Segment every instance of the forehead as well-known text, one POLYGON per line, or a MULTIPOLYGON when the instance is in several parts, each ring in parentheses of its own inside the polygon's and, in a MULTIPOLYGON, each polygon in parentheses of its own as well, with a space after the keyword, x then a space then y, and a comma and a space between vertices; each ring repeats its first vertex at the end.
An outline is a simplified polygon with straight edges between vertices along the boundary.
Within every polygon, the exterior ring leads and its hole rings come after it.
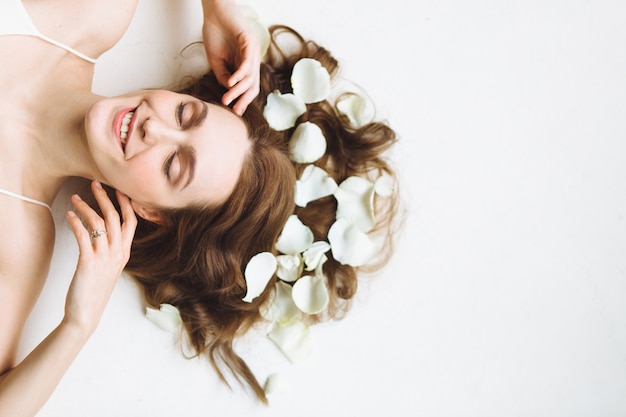
POLYGON ((190 143, 195 153, 195 172, 194 179, 184 191, 189 201, 204 204, 218 204, 224 202, 231 194, 238 180, 244 161, 250 150, 250 143, 247 126, 242 118, 238 116, 228 109, 214 104, 208 104, 208 111, 204 123, 190 131, 191 138, 190 143))

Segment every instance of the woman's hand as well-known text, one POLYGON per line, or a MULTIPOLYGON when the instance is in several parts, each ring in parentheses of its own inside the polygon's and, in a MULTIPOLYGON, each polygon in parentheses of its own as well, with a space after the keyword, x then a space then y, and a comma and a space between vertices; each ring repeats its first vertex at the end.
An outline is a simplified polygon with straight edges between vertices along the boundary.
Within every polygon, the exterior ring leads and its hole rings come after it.
POLYGON ((92 208, 77 195, 72 196, 72 203, 76 211, 85 219, 88 229, 73 211, 67 212, 67 219, 78 243, 79 255, 77 267, 67 295, 64 322, 73 324, 90 333, 95 330, 117 280, 130 257, 130 250, 137 222, 135 214, 128 198, 117 190, 116 194, 123 218, 122 220, 105 191, 96 180, 92 184, 92 191, 103 214, 104 220, 92 208))
POLYGON ((253 31, 236 4, 231 0, 202 0, 204 12, 203 37, 209 64, 221 85, 229 89, 223 96, 222 101, 223 105, 230 105, 233 100, 237 100, 232 109, 240 116, 259 93, 260 48, 253 31))

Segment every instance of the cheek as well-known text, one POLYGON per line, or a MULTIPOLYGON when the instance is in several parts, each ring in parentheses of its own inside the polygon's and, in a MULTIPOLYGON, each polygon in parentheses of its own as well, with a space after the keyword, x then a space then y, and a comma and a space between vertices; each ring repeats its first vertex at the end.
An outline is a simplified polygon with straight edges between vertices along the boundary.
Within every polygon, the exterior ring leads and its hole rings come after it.
POLYGON ((145 204, 154 202, 161 193, 162 189, 166 184, 166 179, 162 173, 162 164, 154 162, 146 158, 138 159, 130 162, 120 179, 118 188, 132 199, 145 204))

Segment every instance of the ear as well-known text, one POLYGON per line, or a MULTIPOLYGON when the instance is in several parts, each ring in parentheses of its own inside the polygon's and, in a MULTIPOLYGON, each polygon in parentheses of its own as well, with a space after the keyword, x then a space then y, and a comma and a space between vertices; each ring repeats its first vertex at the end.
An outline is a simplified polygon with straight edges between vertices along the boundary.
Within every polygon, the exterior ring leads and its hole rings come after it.
POLYGON ((161 224, 163 220, 160 213, 156 209, 150 208, 141 204, 131 200, 131 204, 136 214, 142 218, 146 220, 157 224, 161 224))

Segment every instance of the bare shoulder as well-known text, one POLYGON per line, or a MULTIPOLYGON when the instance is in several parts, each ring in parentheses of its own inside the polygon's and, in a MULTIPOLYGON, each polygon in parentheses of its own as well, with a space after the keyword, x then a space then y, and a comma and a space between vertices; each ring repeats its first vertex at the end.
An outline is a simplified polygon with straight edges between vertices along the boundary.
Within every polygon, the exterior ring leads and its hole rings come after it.
POLYGON ((47 277, 54 241, 54 224, 46 209, 37 206, 24 208, 21 201, 5 201, 6 197, 2 197, 0 204, 3 214, 0 218, 0 229, 3 233, 0 237, 0 374, 13 366, 22 329, 39 295, 47 277))
POLYGON ((49 0, 45 1, 25 0, 23 2, 32 20, 41 32, 54 39, 72 46, 76 49, 91 56, 97 57, 115 45, 126 31, 134 15, 138 0, 49 0))

